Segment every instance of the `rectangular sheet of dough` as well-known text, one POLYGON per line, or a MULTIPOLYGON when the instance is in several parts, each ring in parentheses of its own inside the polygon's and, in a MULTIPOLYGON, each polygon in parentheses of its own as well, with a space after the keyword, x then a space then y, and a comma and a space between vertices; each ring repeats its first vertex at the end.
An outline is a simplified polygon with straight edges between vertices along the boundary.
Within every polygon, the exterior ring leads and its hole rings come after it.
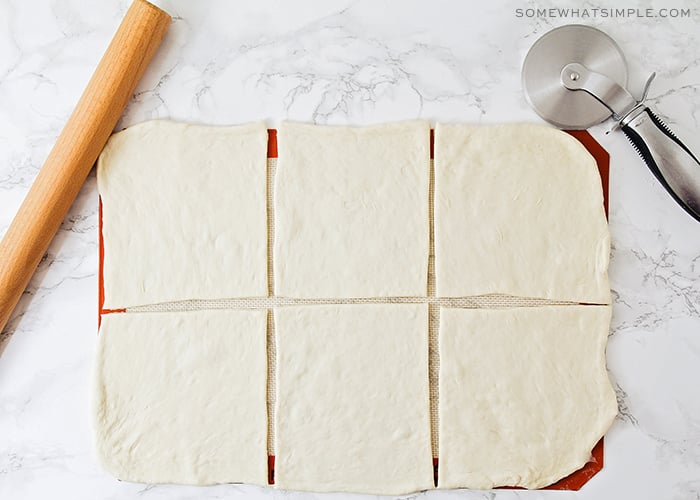
POLYGON ((390 296, 425 296, 427 292, 427 272, 429 248, 429 125, 425 122, 407 122, 357 128, 316 126, 283 122, 278 135, 279 157, 275 185, 275 233, 274 260, 275 294, 283 296, 318 298, 390 296))
POLYGON ((336 305, 281 308, 276 310, 277 358, 276 454, 275 483, 278 488, 312 491, 347 491, 378 494, 399 494, 433 488, 433 478, 430 439, 428 378, 428 328, 427 305, 336 305))
POLYGON ((130 482, 206 484, 237 482, 267 485, 267 424, 266 401, 267 364, 266 345, 266 311, 197 311, 164 313, 120 313, 103 315, 96 361, 93 418, 98 454, 105 468, 118 478, 130 482))
POLYGON ((165 121, 149 121, 129 128, 111 137, 98 162, 98 186, 103 205, 104 269, 105 308, 111 309, 188 299, 210 299, 267 295, 266 157, 267 153, 267 131, 263 123, 226 127, 201 126, 165 121))
POLYGON ((437 295, 454 297, 497 293, 526 297, 604 304, 609 303, 610 295, 607 272, 610 248, 610 237, 604 210, 601 181, 594 158, 577 140, 565 133, 550 127, 525 124, 490 125, 486 126, 437 124, 435 135, 435 238, 437 295))
POLYGON ((591 450, 611 425, 617 413, 616 397, 606 372, 605 351, 610 321, 610 306, 551 306, 542 307, 483 310, 441 308, 439 337, 440 367, 439 399, 440 405, 439 488, 488 488, 500 486, 544 487, 577 470, 589 459, 591 450))

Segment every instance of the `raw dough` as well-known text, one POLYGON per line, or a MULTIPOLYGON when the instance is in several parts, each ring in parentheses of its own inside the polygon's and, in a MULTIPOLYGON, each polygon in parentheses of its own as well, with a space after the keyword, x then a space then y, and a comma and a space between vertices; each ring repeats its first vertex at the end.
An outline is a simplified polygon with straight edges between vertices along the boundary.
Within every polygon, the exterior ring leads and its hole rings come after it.
POLYGON ((105 468, 118 478, 133 482, 207 484, 235 482, 267 484, 267 434, 266 391, 267 369, 266 340, 266 311, 199 311, 163 313, 123 313, 103 315, 96 361, 96 382, 93 412, 98 454, 105 468))
POLYGON ((521 124, 480 126, 438 124, 435 134, 435 235, 437 294, 441 296, 465 296, 495 293, 529 297, 603 304, 609 303, 610 295, 607 273, 610 248, 610 236, 604 211, 601 181, 594 159, 577 140, 565 133, 549 127, 521 124))
POLYGON ((267 150, 267 132, 263 123, 229 127, 198 126, 165 121, 150 121, 129 128, 112 136, 98 162, 98 185, 103 205, 104 267, 105 308, 118 308, 179 300, 259 296, 267 296, 266 162, 267 150))
POLYGON ((312 298, 391 296, 425 296, 427 292, 427 271, 429 251, 429 125, 425 122, 406 122, 358 128, 313 126, 301 124, 283 123, 279 130, 279 157, 275 185, 275 230, 274 263, 275 291, 276 295, 312 298))
POLYGON ((433 478, 429 419, 427 306, 410 304, 384 305, 338 305, 283 308, 276 310, 277 356, 277 408, 275 485, 280 488, 313 491, 338 491, 380 494, 400 494, 433 488, 433 478))
POLYGON ((606 372, 605 351, 610 321, 610 306, 553 306, 537 308, 518 308, 495 310, 441 309, 439 341, 440 345, 440 437, 439 488, 465 487, 485 489, 499 486, 544 487, 577 470, 589 460, 592 449, 612 423, 617 413, 616 397, 606 372))

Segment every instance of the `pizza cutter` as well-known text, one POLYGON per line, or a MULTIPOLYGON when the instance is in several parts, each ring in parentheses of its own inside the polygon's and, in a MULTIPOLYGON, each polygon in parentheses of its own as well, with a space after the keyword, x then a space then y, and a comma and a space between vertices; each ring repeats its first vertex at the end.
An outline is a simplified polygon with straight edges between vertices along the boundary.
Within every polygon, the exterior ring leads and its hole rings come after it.
POLYGON ((648 90, 655 75, 648 77, 641 99, 635 99, 627 89, 627 67, 623 53, 613 39, 598 29, 583 25, 566 25, 550 31, 537 40, 526 55, 522 71, 522 82, 525 95, 533 108, 543 119, 562 129, 585 129, 610 118, 616 121, 615 127, 622 130, 657 179, 680 206, 700 223, 700 163, 693 153, 645 103, 648 90))

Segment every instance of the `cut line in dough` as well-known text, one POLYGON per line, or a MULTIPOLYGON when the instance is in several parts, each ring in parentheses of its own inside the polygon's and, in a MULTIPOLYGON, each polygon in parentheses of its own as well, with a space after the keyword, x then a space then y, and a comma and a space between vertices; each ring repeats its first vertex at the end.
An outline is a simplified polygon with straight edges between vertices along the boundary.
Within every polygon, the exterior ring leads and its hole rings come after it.
MULTIPOLYGON (((433 488, 428 395, 428 303, 380 303, 412 301, 480 307, 552 300, 607 302, 608 235, 597 171, 587 152, 573 139, 553 129, 528 125, 475 126, 439 124, 436 131, 435 206, 437 297, 427 298, 429 238, 429 132, 427 122, 410 122, 358 128, 284 124, 280 129, 281 178, 277 172, 276 206, 265 200, 267 132, 263 124, 229 127, 205 127, 166 122, 148 122, 114 135, 101 158, 97 176, 105 210, 105 308, 129 307, 129 313, 104 315, 98 355, 96 432, 101 458, 116 476, 131 481, 206 484, 229 482, 267 483, 265 438, 276 453, 276 487, 308 490, 400 494, 433 488), (273 383, 275 425, 267 426, 264 390, 268 374, 264 310, 133 313, 174 308, 269 308, 278 306, 270 359, 284 375, 273 383), (188 378, 181 365, 193 352, 199 378, 188 378), (508 214, 501 202, 514 194, 523 206, 508 214), (274 225, 274 264, 268 254, 268 225, 274 225), (180 419, 182 401, 191 401, 191 413, 180 419), (379 301, 377 304, 334 304, 324 302, 379 301), (267 297, 268 285, 274 285, 276 297, 267 297), (152 407, 176 409, 151 414, 152 407), (569 226, 551 218, 558 213, 569 226), (241 388, 234 400, 230 387, 241 388), (530 216, 530 226, 518 219, 530 216)), ((440 453, 440 487, 545 486, 586 458, 585 446, 575 443, 553 467, 536 449, 538 442, 524 439, 523 418, 504 431, 496 421, 496 437, 484 443, 454 415, 477 421, 494 436, 488 417, 502 407, 504 391, 486 387, 472 391, 508 351, 514 357, 498 371, 501 389, 535 376, 538 388, 557 380, 523 368, 521 360, 541 356, 535 368, 558 364, 543 357, 560 353, 562 338, 592 364, 586 369, 574 365, 574 375, 596 381, 600 406, 601 418, 575 435, 590 442, 613 417, 602 336, 609 327, 608 307, 559 307, 482 311, 440 308, 440 397, 440 453), (497 449, 525 464, 540 463, 538 470, 492 472, 497 449), (466 455, 458 436, 476 439, 466 455), (472 407, 486 396, 490 411, 472 407), (477 349, 464 349, 464 332, 477 349), (518 380, 510 379, 507 370, 521 370, 518 380), (441 375, 456 372, 462 383, 441 375), (500 334, 503 349, 492 345, 500 334), (507 335, 529 325, 520 336, 507 335)), ((530 403, 512 397, 504 411, 522 411, 530 403)))

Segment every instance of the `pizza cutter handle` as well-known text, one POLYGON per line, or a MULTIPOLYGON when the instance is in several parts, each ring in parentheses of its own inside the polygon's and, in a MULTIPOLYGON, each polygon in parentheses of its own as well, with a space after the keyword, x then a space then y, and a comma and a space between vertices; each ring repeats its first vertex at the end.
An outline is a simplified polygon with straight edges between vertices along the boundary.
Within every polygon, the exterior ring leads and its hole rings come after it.
POLYGON ((691 217, 700 222, 700 163, 697 158, 690 150, 668 127, 661 119, 646 106, 642 106, 622 120, 621 127, 623 131, 658 180, 665 188, 671 196, 691 217))
POLYGON ((137 84, 160 44, 172 20, 168 14, 145 0, 134 0, 80 99, 0 243, 0 334, 44 254, 131 97, 137 84))

